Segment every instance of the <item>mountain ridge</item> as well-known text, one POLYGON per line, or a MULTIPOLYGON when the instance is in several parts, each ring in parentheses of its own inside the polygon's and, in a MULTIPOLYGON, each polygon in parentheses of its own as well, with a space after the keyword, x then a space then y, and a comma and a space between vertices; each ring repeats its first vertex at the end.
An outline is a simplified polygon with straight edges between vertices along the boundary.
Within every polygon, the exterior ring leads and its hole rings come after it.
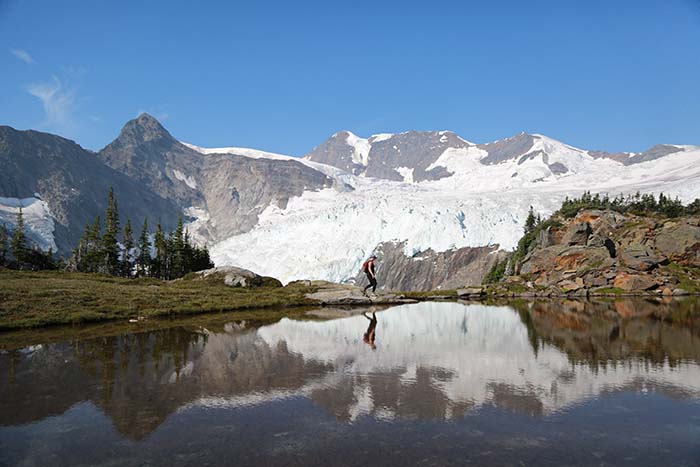
MULTIPOLYGON (((206 148, 179 141, 152 116, 143 114, 125 124, 116 139, 95 154, 70 143, 89 164, 53 164, 47 175, 39 162, 20 164, 25 154, 36 154, 41 145, 31 139, 32 133, 17 133, 15 146, 25 149, 9 151, 0 138, 0 162, 4 168, 0 180, 0 221, 12 225, 19 192, 13 188, 21 178, 24 185, 38 188, 21 195, 47 203, 27 224, 41 226, 48 245, 55 237, 62 253, 68 252, 82 232, 84 218, 98 214, 99 201, 113 180, 119 182, 115 190, 124 215, 139 221, 142 213, 175 219, 181 212, 194 239, 209 246, 216 264, 238 266, 287 281, 297 279, 354 280, 363 258, 375 250, 388 252, 385 284, 411 288, 427 284, 435 288, 449 283, 449 276, 477 279, 498 255, 491 255, 493 248, 510 249, 517 243, 529 206, 545 216, 556 210, 566 196, 577 195, 588 189, 614 194, 639 190, 646 192, 662 192, 688 200, 700 196, 699 148, 694 146, 658 145, 648 151, 614 156, 575 148, 542 135, 523 133, 490 143, 476 144, 448 131, 382 133, 363 138, 345 130, 337 133, 317 147, 326 148, 300 158, 240 147, 206 148), (77 188, 87 176, 85 166, 102 175, 68 208, 60 204, 60 196, 77 188), (78 222, 67 224, 59 216, 82 205, 91 206, 78 222), (40 216, 56 217, 55 232, 51 226, 40 216), (460 270, 454 270, 449 258, 460 258, 460 270), (64 180, 62 184, 41 182, 46 177, 64 180), (429 264, 440 264, 439 271, 430 271, 429 264)), ((56 161, 66 156, 54 148, 56 161)))

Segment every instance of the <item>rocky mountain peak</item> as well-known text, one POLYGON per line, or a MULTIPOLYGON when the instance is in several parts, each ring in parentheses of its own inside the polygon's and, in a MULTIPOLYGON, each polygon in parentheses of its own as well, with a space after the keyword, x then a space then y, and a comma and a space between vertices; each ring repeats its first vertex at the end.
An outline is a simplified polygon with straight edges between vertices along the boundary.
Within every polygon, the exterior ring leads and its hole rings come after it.
POLYGON ((151 142, 171 144, 177 142, 156 118, 146 113, 141 113, 138 117, 127 122, 123 127, 118 137, 112 144, 118 143, 126 146, 137 145, 141 143, 149 143, 151 142))

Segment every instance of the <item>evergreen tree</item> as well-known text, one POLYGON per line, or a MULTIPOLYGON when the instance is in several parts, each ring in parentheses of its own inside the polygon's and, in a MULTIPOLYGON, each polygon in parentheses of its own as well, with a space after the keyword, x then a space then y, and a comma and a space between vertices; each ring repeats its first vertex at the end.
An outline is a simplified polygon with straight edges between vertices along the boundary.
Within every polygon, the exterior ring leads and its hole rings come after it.
POLYGON ((167 242, 160 222, 159 220, 154 239, 155 257, 153 261, 153 268, 152 275, 161 279, 167 278, 167 252, 168 254, 167 242))
POLYGON ((8 251, 7 238, 7 229, 4 223, 0 227, 0 267, 4 267, 7 263, 7 255, 8 251))
POLYGON ((132 273, 134 265, 134 262, 132 258, 132 250, 134 247, 134 242, 132 229, 130 219, 128 219, 124 229, 122 238, 122 242, 124 250, 122 255, 121 268, 122 276, 129 278, 132 277, 132 273))
POLYGON ((537 222, 536 218, 534 214, 534 211, 532 206, 530 206, 529 212, 527 217, 526 220, 524 230, 526 235, 527 234, 531 232, 535 229, 537 222))
POLYGON ((105 272, 112 275, 117 275, 120 269, 119 258, 119 247, 117 243, 117 235, 119 231, 119 224, 117 203, 111 186, 108 193, 108 203, 106 212, 105 229, 102 239, 103 267, 105 272))
POLYGON ((73 251, 71 258, 70 257, 68 268, 74 271, 85 272, 88 249, 87 250, 88 239, 90 231, 90 225, 86 223, 83 233, 77 245, 73 251))
POLYGON ((87 233, 86 256, 84 270, 84 272, 103 272, 102 261, 103 257, 102 253, 101 230, 101 217, 97 216, 90 227, 87 233))
POLYGON ((171 234, 170 239, 171 265, 169 277, 174 278, 181 277, 185 274, 186 258, 183 220, 181 215, 179 215, 176 230, 171 234))
POLYGON ((24 225, 22 209, 20 205, 17 215, 15 228, 10 244, 10 250, 15 260, 20 267, 27 260, 28 252, 26 238, 24 232, 24 225))
POLYGON ((148 228, 147 219, 144 219, 142 230, 139 238, 138 255, 136 259, 137 273, 138 277, 145 276, 150 268, 151 262, 150 250, 151 246, 148 234, 148 228))

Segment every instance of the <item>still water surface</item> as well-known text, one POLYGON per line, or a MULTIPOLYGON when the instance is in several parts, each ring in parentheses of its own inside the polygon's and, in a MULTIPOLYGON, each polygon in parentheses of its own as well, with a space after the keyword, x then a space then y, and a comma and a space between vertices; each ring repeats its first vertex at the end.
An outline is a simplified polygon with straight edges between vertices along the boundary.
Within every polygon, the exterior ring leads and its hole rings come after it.
POLYGON ((157 329, 105 332, 102 327, 98 337, 66 337, 25 346, 0 336, 0 465, 136 464, 141 465, 468 465, 700 465, 700 331, 697 302, 661 306, 644 300, 613 303, 546 302, 497 306, 429 302, 377 311, 374 335, 365 335, 371 322, 356 310, 338 318, 283 319, 262 325, 225 318, 166 323, 157 329))

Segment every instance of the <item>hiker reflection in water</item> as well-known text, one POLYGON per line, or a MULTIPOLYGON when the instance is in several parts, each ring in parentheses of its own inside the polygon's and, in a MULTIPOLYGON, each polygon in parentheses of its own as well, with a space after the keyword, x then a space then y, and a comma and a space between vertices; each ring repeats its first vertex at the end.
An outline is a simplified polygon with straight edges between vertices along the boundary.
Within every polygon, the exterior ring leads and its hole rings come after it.
POLYGON ((375 343, 377 319, 375 314, 376 313, 372 312, 372 317, 367 316, 365 312, 361 314, 370 321, 367 331, 363 334, 363 341, 370 346, 372 350, 376 349, 375 343))

